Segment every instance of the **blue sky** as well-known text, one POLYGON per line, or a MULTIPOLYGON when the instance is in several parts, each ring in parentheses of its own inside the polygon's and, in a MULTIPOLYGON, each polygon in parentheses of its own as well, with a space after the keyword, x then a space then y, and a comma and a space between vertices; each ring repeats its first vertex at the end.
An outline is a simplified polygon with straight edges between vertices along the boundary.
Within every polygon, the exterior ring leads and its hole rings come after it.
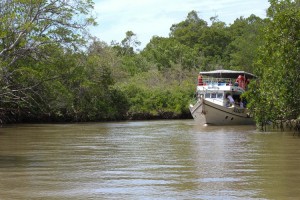
POLYGON ((189 12, 193 10, 197 11, 200 18, 208 22, 210 22, 209 18, 217 15, 219 20, 224 22, 229 25, 233 23, 235 19, 241 16, 246 18, 253 14, 265 19, 266 14, 266 9, 270 6, 268 0, 184 0, 94 0, 95 4, 94 11, 97 18, 98 26, 91 29, 92 34, 102 40, 109 44, 113 41, 119 42, 125 38, 125 33, 130 30, 134 32, 137 35, 137 39, 142 43, 140 47, 142 49, 150 40, 154 36, 168 37, 172 24, 178 23, 184 20, 189 12))

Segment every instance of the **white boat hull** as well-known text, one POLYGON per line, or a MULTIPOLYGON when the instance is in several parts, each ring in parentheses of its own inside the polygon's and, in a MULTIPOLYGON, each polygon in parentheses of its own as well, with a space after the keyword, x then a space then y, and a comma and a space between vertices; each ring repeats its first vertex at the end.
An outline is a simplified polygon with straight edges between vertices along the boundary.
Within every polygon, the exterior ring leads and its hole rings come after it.
POLYGON ((204 125, 250 125, 255 124, 253 118, 251 118, 247 112, 247 109, 240 108, 234 107, 230 107, 230 108, 213 103, 204 99, 200 99, 196 104, 192 106, 191 104, 190 109, 190 110, 193 117, 199 124, 204 125))

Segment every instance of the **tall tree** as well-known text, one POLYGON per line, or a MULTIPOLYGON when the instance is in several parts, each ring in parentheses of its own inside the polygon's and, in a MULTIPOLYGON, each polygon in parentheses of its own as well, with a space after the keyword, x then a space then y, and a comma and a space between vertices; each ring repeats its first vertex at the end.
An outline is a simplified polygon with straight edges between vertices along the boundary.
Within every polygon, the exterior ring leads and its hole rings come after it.
POLYGON ((270 0, 271 5, 268 10, 269 21, 265 28, 264 38, 265 42, 259 53, 260 56, 256 66, 256 73, 259 77, 259 81, 252 85, 252 89, 250 93, 251 100, 250 105, 256 117, 257 121, 262 123, 279 119, 283 120, 296 118, 300 116, 300 64, 299 56, 300 48, 300 1, 284 0, 270 0))
POLYGON ((197 13, 196 11, 192 11, 188 13, 187 18, 183 21, 177 24, 173 24, 170 29, 170 34, 169 34, 171 38, 175 38, 181 43, 190 47, 190 48, 194 48, 198 43, 199 37, 201 37, 204 31, 207 27, 208 26, 206 21, 202 19, 199 18, 197 13))
POLYGON ((139 54, 139 49, 136 48, 142 43, 137 39, 137 35, 131 31, 127 31, 126 34, 125 38, 120 42, 122 43, 114 42, 112 43, 113 47, 116 51, 121 59, 122 60, 121 69, 124 72, 129 76, 132 76, 140 72, 144 71, 148 69, 146 59, 139 54))
POLYGON ((228 67, 229 56, 228 55, 226 51, 227 46, 228 46, 231 41, 231 38, 229 34, 228 29, 225 23, 220 21, 215 17, 211 18, 212 22, 211 26, 206 28, 201 36, 198 40, 198 50, 200 54, 201 56, 202 54, 202 63, 201 63, 203 67, 202 70, 208 70, 224 68, 228 67))
POLYGON ((196 51, 188 46, 181 43, 177 40, 173 38, 153 37, 150 42, 142 52, 142 55, 146 57, 149 61, 156 64, 159 70, 163 70, 167 68, 171 68, 175 64, 180 66, 182 70, 187 69, 191 69, 196 67, 198 63, 198 56, 196 51))
POLYGON ((236 70, 242 70, 250 72, 253 72, 254 64, 258 54, 258 48, 262 45, 263 41, 262 36, 262 31, 265 21, 260 18, 254 15, 249 16, 251 17, 245 18, 241 17, 235 20, 233 24, 229 27, 229 31, 232 38, 232 42, 228 45, 227 50, 230 57, 230 67, 236 70))
POLYGON ((121 43, 116 42, 112 42, 112 44, 117 51, 118 51, 121 56, 130 55, 136 54, 135 53, 135 51, 138 46, 140 46, 141 43, 137 38, 136 34, 131 31, 127 31, 126 34, 125 38, 121 41, 121 43))
POLYGON ((22 78, 23 71, 29 69, 28 60, 34 61, 38 61, 42 59, 47 60, 48 52, 43 50, 49 45, 58 44, 63 47, 76 49, 83 44, 87 26, 95 24, 94 18, 88 15, 93 7, 93 2, 90 0, 38 0, 34 1, 28 0, 4 0, 0 2, 0 78, 0 108, 3 108, 2 103, 11 104, 11 107, 18 107, 27 102, 30 98, 27 94, 34 91, 36 86, 42 81, 49 80, 49 77, 43 77, 38 81, 31 82, 30 80, 23 82, 24 84, 19 84, 19 78, 22 78))
POLYGON ((208 27, 208 23, 202 19, 199 18, 196 11, 191 11, 185 20, 177 24, 172 25, 170 34, 170 38, 173 38, 183 45, 193 49, 197 54, 199 62, 196 64, 201 66, 202 70, 206 70, 218 68, 222 68, 227 66, 229 61, 229 57, 226 51, 226 48, 231 41, 231 37, 228 33, 226 23, 219 21, 217 16, 211 18, 212 24, 208 27))
POLYGON ((81 1, 73 0, 69 1, 61 0, 38 0, 34 1, 26 0, 5 0, 0 2, 0 28, 1 32, 0 37, 0 59, 5 62, 7 66, 10 66, 20 59, 27 56, 37 56, 39 47, 52 43, 57 43, 67 45, 71 45, 75 48, 78 42, 83 42, 83 33, 88 25, 95 24, 94 18, 90 17, 85 17, 93 7, 92 1, 88 0, 81 1))

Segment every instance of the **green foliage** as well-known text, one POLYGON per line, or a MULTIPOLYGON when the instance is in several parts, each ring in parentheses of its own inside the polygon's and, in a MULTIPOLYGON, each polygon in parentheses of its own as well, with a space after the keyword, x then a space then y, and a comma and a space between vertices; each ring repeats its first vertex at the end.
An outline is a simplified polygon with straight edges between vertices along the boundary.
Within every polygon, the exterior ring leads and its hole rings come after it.
POLYGON ((193 48, 197 46, 199 41, 198 41, 201 36, 208 26, 207 22, 199 18, 196 11, 192 11, 188 13, 186 20, 183 21, 177 24, 173 24, 170 29, 171 30, 170 35, 171 38, 176 38, 179 42, 188 46, 191 48, 193 48))
POLYGON ((133 76, 142 72, 144 72, 148 70, 149 68, 148 64, 145 58, 139 54, 135 54, 135 55, 128 56, 124 56, 122 57, 122 61, 121 70, 122 70, 128 74, 129 76, 133 76))
POLYGON ((256 51, 259 45, 261 45, 260 34, 260 28, 263 24, 261 19, 253 15, 246 19, 241 18, 236 20, 235 23, 227 27, 225 23, 218 20, 217 16, 211 18, 211 24, 209 27, 208 23, 198 17, 197 12, 191 11, 185 20, 177 24, 172 25, 169 38, 153 37, 142 53, 143 56, 147 57, 148 61, 156 64, 159 69, 168 68, 175 64, 181 65, 185 68, 190 68, 196 66, 202 70, 210 70, 226 68, 243 69, 251 72, 253 67, 253 63, 255 59, 256 51))
POLYGON ((189 111, 187 105, 194 93, 194 84, 189 77, 184 80, 180 85, 178 79, 170 80, 170 77, 174 77, 172 73, 176 73, 176 71, 169 71, 168 76, 164 76, 161 72, 154 70, 148 72, 139 74, 139 76, 133 77, 128 84, 122 84, 121 89, 126 95, 129 102, 130 108, 128 112, 128 117, 135 119, 139 119, 168 118, 174 118, 185 117, 190 116, 189 111))
POLYGON ((0 3, 1 10, 0 11, 1 18, 0 29, 0 55, 1 59, 6 60, 9 66, 14 64, 17 60, 27 56, 37 56, 39 47, 53 43, 54 43, 74 46, 83 42, 83 33, 88 25, 94 25, 95 23, 94 19, 87 15, 93 7, 93 3, 89 0, 79 1, 50 1, 50 2, 43 0, 36 1, 22 0, 13 0, 7 1, 5 0, 0 3), (77 19, 81 17, 81 21, 77 19))
POLYGON ((6 0, 0 2, 0 96, 0 107, 1 111, 0 116, 5 121, 12 119, 10 116, 25 116, 23 115, 33 116, 40 111, 45 109, 45 105, 48 99, 49 88, 59 88, 64 91, 57 81, 61 74, 57 67, 58 63, 52 63, 50 57, 53 56, 53 51, 49 52, 46 50, 54 48, 60 53, 69 48, 76 50, 83 45, 85 28, 89 25, 95 25, 94 19, 88 15, 93 6, 93 2, 89 0, 79 1, 50 1, 40 0, 36 1, 22 0, 6 0), (53 81, 53 86, 47 87, 49 81, 53 81))
POLYGON ((135 51, 135 50, 141 43, 141 42, 137 40, 136 34, 131 31, 127 31, 126 33, 126 37, 121 41, 121 44, 114 41, 115 42, 112 42, 113 47, 117 50, 118 54, 118 55, 123 56, 134 55, 135 51))
POLYGON ((171 68, 173 65, 177 64, 183 67, 181 68, 184 69, 190 69, 195 68, 195 66, 198 62, 198 56, 196 52, 191 48, 179 42, 175 39, 173 38, 169 38, 153 37, 149 44, 147 45, 145 49, 141 52, 142 56, 146 57, 148 61, 153 63, 156 64, 156 65, 159 70, 163 70, 167 68, 171 68))
POLYGON ((251 17, 246 18, 242 18, 236 19, 234 23, 229 27, 231 35, 233 40, 227 48, 228 53, 229 51, 231 68, 237 70, 242 70, 250 72, 253 72, 254 65, 255 59, 257 61, 258 49, 263 43, 262 34, 262 30, 264 26, 265 22, 261 19, 254 15, 249 16, 251 17))
POLYGON ((300 69, 299 57, 300 47, 300 36, 299 32, 300 28, 300 5, 298 1, 291 1, 287 0, 283 1, 278 1, 272 0, 270 8, 268 10, 268 15, 270 19, 266 25, 265 29, 264 40, 265 42, 259 52, 259 59, 256 66, 256 73, 260 78, 256 88, 251 90, 249 94, 252 100, 251 107, 259 123, 265 123, 268 121, 295 119, 300 115, 300 101, 299 97, 300 93, 300 77, 299 73, 300 69))
POLYGON ((218 20, 217 16, 211 18, 210 24, 199 18, 196 11, 191 11, 185 20, 171 26, 169 38, 154 36, 142 51, 136 50, 140 44, 135 33, 127 31, 124 39, 119 43, 115 42, 109 45, 94 38, 89 38, 89 45, 84 47, 87 41, 85 34, 87 25, 95 25, 94 17, 89 16, 94 3, 90 0, 78 1, 12 0, 0 2, 0 118, 2 122, 17 121, 84 121, 191 117, 187 106, 194 96, 195 82, 199 70, 228 69, 238 69, 255 73, 260 78, 249 85, 250 90, 246 95, 249 101, 248 105, 253 112, 257 121, 262 124, 277 119, 289 119, 299 117, 300 74, 299 57, 300 47, 299 36, 300 24, 299 1, 283 0, 270 0, 271 5, 268 11, 268 19, 263 20, 253 14, 247 18, 239 18, 229 26, 218 20))
POLYGON ((227 48, 231 41, 230 34, 229 36, 228 29, 224 23, 218 21, 214 21, 210 27, 207 27, 201 36, 198 41, 199 45, 198 49, 203 58, 202 61, 201 65, 204 66, 202 70, 208 70, 224 68, 228 67, 228 57, 229 57, 226 51, 227 48))

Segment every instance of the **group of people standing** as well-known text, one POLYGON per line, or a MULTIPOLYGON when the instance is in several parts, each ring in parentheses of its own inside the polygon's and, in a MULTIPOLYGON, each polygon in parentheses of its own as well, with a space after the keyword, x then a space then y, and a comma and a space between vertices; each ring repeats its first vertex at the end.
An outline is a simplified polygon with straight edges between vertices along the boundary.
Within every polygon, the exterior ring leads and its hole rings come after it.
MULTIPOLYGON (((237 79, 235 81, 234 86, 237 86, 243 88, 244 90, 246 89, 248 84, 249 84, 250 80, 244 76, 240 75, 239 75, 237 79)), ((206 85, 203 80, 203 78, 201 74, 199 74, 198 77, 198 84, 199 86, 206 85)), ((232 84, 231 80, 230 79, 228 84, 227 82, 227 85, 231 86, 232 84)))
MULTIPOLYGON (((227 93, 225 97, 226 97, 226 107, 237 106, 238 106, 241 108, 245 108, 246 106, 246 101, 239 96, 241 95, 235 95, 233 96, 229 93, 227 93)), ((234 86, 239 87, 245 90, 247 89, 247 85, 249 84, 250 80, 244 76, 243 75, 239 75, 237 79, 235 81, 234 86)), ((199 74, 198 77, 198 86, 202 86, 207 84, 204 80, 203 82, 203 78, 201 74, 199 74)), ((229 82, 225 83, 227 84, 225 85, 232 86, 231 78, 230 80, 229 78, 229 82)), ((221 80, 217 79, 216 79, 218 83, 221 80)))

